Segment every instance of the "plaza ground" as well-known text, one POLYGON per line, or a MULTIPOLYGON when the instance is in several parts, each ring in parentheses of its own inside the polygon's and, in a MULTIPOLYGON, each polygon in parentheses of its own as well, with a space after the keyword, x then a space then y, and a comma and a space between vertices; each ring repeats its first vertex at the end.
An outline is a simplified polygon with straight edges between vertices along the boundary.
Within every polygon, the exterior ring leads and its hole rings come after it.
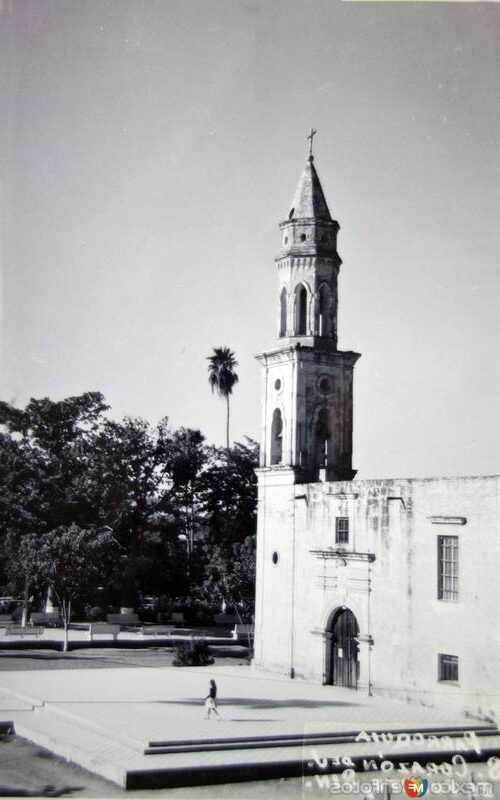
MULTIPOLYGON (((232 784, 137 791, 132 795, 114 784, 60 758, 28 741, 14 737, 0 738, 0 797, 22 796, 92 798, 130 800, 155 797, 159 800, 256 800, 304 800, 330 796, 326 790, 307 790, 302 779, 283 779, 272 781, 260 781, 232 784)), ((485 780, 488 776, 484 764, 470 769, 469 778, 476 780, 485 780)), ((492 784, 492 797, 496 800, 500 795, 499 785, 492 784)), ((356 792, 348 796, 355 800, 366 800, 366 796, 356 792)), ((449 793, 442 793, 441 800, 450 800, 454 796, 449 793)))
MULTIPOLYGON (((215 737, 268 736, 383 728, 422 727, 472 724, 444 711, 431 710, 336 687, 325 687, 254 672, 249 666, 240 666, 233 660, 206 668, 170 668, 171 651, 100 649, 63 653, 48 651, 0 652, 0 720, 13 720, 17 733, 37 743, 31 746, 17 739, 4 740, 0 747, 1 785, 42 792, 44 786, 51 785, 68 795, 94 797, 119 797, 125 793, 118 785, 127 770, 167 770, 179 768, 196 771, 202 761, 210 766, 246 764, 290 758, 290 749, 260 750, 144 755, 149 741, 192 740, 213 741, 215 737), (205 720, 203 702, 211 677, 218 683, 222 721, 205 720), (65 762, 69 758, 94 774, 65 762), (57 757, 44 755, 41 746, 50 749, 57 757)), ((305 790, 302 778, 235 783, 133 791, 135 797, 157 796, 205 798, 303 798, 305 790)), ((317 750, 331 754, 332 747, 317 750)))
POLYGON ((23 791, 26 796, 51 797, 55 796, 97 798, 118 798, 122 800, 138 798, 170 798, 174 800, 253 800, 258 797, 262 800, 295 800, 303 797, 303 779, 285 779, 274 781, 262 781, 233 784, 137 791, 131 794, 116 785, 73 764, 26 740, 15 737, 0 738, 0 797, 17 796, 23 791))
MULTIPOLYGON (((5 671, 59 669, 66 670, 87 668, 88 669, 150 667, 160 668, 170 667, 175 656, 175 649, 152 645, 146 649, 102 648, 97 646, 91 649, 75 650, 65 653, 52 650, 33 649, 23 650, 0 650, 0 672, 5 671)), ((247 663, 247 649, 239 646, 210 647, 210 653, 217 665, 231 664, 236 665, 243 665, 247 663)))

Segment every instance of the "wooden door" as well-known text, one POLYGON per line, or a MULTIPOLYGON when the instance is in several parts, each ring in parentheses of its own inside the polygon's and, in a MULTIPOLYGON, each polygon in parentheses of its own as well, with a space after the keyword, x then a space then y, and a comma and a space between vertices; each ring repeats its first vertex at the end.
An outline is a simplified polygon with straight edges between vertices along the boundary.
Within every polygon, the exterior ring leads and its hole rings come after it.
POLYGON ((359 675, 358 646, 356 639, 359 629, 355 616, 348 608, 339 611, 333 620, 331 643, 331 684, 352 688, 357 688, 359 675))

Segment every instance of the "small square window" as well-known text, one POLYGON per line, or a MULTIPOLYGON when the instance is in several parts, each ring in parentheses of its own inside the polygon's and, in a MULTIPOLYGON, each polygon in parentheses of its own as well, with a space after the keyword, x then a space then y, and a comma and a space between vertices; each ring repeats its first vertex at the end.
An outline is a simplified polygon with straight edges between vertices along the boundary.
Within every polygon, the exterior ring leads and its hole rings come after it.
POLYGON ((335 540, 336 544, 347 544, 349 540, 349 517, 336 517, 336 525, 335 540))
POLYGON ((438 681, 451 681, 458 682, 458 656, 446 654, 439 654, 438 659, 438 681))

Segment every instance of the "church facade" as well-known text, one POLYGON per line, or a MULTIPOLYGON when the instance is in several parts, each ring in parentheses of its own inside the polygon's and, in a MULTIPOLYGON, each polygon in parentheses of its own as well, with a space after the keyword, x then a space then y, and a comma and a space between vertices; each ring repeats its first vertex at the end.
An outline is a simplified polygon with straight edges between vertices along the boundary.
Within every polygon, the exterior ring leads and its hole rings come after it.
POLYGON ((500 547, 500 476, 428 479, 356 480, 352 463, 353 375, 359 353, 337 350, 337 283, 341 261, 337 249, 338 224, 331 215, 310 153, 303 170, 287 219, 281 223, 281 249, 277 258, 278 284, 277 302, 278 346, 257 356, 262 368, 262 441, 258 485, 258 523, 254 667, 302 679, 385 695, 432 707, 452 708, 482 719, 498 719, 500 712, 499 684, 500 640, 498 630, 500 547))

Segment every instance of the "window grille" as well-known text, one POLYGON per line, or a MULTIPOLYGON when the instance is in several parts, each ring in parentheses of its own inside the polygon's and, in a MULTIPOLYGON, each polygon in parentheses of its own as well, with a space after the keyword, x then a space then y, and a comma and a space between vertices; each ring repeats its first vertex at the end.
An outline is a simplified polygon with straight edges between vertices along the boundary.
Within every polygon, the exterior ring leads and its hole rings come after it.
POLYGON ((349 539, 349 519, 346 517, 336 517, 336 531, 335 540, 336 544, 344 544, 348 543, 349 539))
POLYGON ((439 654, 438 659, 438 669, 439 681, 458 681, 458 657, 453 655, 445 654, 439 654))
POLYGON ((438 536, 438 599, 447 600, 458 600, 458 536, 438 536))

